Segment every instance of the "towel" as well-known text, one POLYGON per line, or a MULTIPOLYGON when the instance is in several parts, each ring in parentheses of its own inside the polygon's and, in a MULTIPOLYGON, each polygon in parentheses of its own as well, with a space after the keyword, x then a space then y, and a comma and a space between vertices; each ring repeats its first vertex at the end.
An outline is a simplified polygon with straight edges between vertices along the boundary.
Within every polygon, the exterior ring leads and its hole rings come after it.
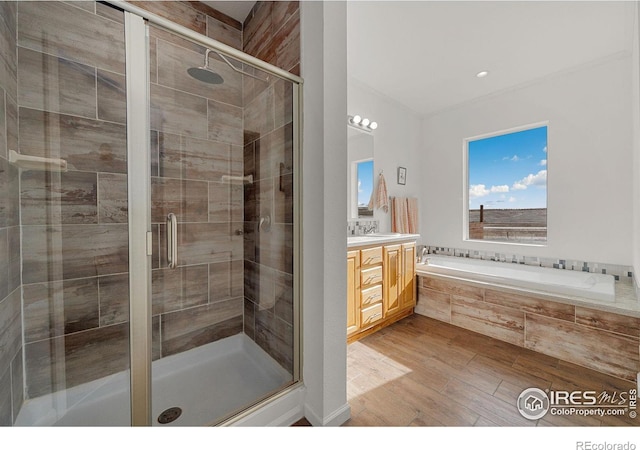
POLYGON ((417 198, 395 197, 391 199, 391 220, 392 232, 416 234, 418 233, 418 207, 417 198))
POLYGON ((379 209, 383 209, 384 213, 388 212, 388 195, 387 191, 386 182, 382 172, 380 172, 376 189, 373 190, 368 207, 370 211, 373 210, 374 206, 379 209))

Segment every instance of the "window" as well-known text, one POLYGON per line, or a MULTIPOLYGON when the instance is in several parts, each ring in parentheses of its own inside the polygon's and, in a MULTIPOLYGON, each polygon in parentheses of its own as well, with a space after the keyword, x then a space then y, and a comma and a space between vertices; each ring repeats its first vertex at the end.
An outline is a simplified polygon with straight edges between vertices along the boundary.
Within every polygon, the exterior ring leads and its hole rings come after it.
POLYGON ((468 204, 468 239, 501 242, 532 244, 545 244, 547 239, 547 126, 543 125, 466 140, 468 176, 467 180, 468 204))

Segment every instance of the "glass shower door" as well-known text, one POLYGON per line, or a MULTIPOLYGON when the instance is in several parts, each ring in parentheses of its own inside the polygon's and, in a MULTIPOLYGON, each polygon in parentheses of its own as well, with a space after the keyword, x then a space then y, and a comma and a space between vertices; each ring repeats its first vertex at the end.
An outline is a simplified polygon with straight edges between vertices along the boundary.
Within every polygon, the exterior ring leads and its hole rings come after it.
POLYGON ((152 281, 153 362, 152 372, 153 424, 184 426, 217 424, 294 382, 293 229, 293 90, 290 83, 168 31, 149 25, 151 136, 151 217, 154 246, 152 281))
MULTIPOLYGON (((18 325, 0 332, 3 337, 16 332, 21 352, 10 362, 13 422, 17 425, 123 425, 130 425, 129 354, 129 259, 127 127, 124 20, 121 12, 95 2, 47 2, 13 2, 3 19, 17 38, 1 40, 16 45, 11 51, 2 52, 4 58, 13 59, 15 71, 2 81, 6 111, 13 111, 10 127, 17 137, 1 162, 13 174, 16 212, 20 219, 11 230, 16 238, 12 244, 18 255, 17 264, 22 267, 12 281, 17 287, 18 325)), ((0 392, 7 388, 2 383, 5 367, 0 367, 0 392)), ((0 317, 8 304, 0 300, 0 317)), ((7 361, 7 355, 0 354, 0 361, 7 361)), ((0 353, 8 349, 0 344, 0 353)))
POLYGON ((246 64, 236 58, 144 22, 140 17, 97 2, 0 2, 0 314, 0 425, 123 426, 145 424, 189 426, 221 423, 299 381, 295 264, 294 197, 295 89, 292 82, 246 64))

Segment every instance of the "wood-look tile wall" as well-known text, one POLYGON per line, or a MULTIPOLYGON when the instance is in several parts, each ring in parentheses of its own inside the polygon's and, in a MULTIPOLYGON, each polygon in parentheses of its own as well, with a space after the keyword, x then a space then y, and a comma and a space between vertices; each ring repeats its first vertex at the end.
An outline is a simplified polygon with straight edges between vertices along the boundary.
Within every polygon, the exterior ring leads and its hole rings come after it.
MULTIPOLYGON (((293 370, 293 113, 293 91, 290 83, 272 78, 268 83, 245 76, 244 81, 244 175, 251 175, 256 182, 244 186, 245 271, 244 276, 245 315, 244 320, 244 331, 289 371, 293 370), (271 225, 265 229, 260 229, 260 221, 269 217, 271 225)), ((298 74, 300 57, 299 34, 299 5, 297 1, 273 2, 257 2, 244 24, 244 51, 283 69, 298 74)), ((264 77, 263 73, 256 71, 256 75, 264 77)))
POLYGON ((12 425, 23 402, 22 377, 22 312, 20 300, 21 295, 19 204, 19 173, 17 168, 8 162, 8 150, 18 150, 17 109, 18 98, 17 87, 17 57, 16 36, 17 2, 4 2, 0 3, 0 426, 12 425))
POLYGON ((415 312, 551 356, 627 380, 635 380, 640 367, 640 318, 567 304, 506 289, 491 289, 472 283, 454 281, 428 276, 419 276, 419 297, 415 312))
MULTIPOLYGON (((128 246, 126 160, 126 105, 123 13, 95 2, 21 2, 18 6, 16 56, 20 90, 14 97, 19 107, 10 108, 9 121, 20 119, 20 152, 29 155, 66 158, 71 170, 64 174, 22 171, 20 191, 13 206, 3 195, 2 211, 21 210, 23 253, 26 393, 31 398, 125 369, 128 363, 128 246), (53 379, 51 367, 64 367, 64 380, 53 379), (101 360, 94 368, 91 357, 101 360)), ((242 227, 242 187, 219 182, 222 174, 242 174, 243 143, 242 78, 214 57, 209 63, 226 79, 216 90, 187 76, 186 67, 203 65, 204 49, 161 30, 151 31, 152 216, 155 247, 153 257, 153 359, 160 358, 243 331, 243 238, 235 232, 242 227), (179 215, 179 269, 166 270, 165 217, 169 211, 179 215)), ((199 2, 135 2, 142 7, 241 49, 241 25, 199 2)), ((12 233, 0 232, 7 245, 0 246, 0 253, 16 240, 12 233)), ((16 189, 19 182, 11 183, 9 175, 0 178, 16 189)))
MULTIPOLYGON (((128 246, 126 160, 126 105, 123 14, 105 5, 89 2, 1 2, 3 10, 0 33, 0 88, 0 257, 0 300, 11 287, 23 287, 23 306, 18 288, 0 302, 0 327, 4 353, 0 354, 0 401, 8 396, 20 404, 23 385, 14 383, 25 373, 27 399, 123 370, 128 365, 128 246), (6 162, 9 147, 24 154, 67 159, 70 171, 60 174, 25 171, 20 173, 6 162), (24 335, 25 368, 21 366, 20 347, 24 335), (53 377, 58 368, 65 368, 63 379, 53 377)), ((292 369, 293 310, 292 187, 292 89, 282 81, 265 83, 242 77, 213 55, 209 63, 226 81, 214 88, 189 78, 185 68, 203 65, 204 48, 155 28, 150 37, 152 202, 153 240, 153 359, 157 359, 244 331, 287 368, 292 369), (179 269, 166 270, 166 213, 175 212, 179 220, 179 269), (222 175, 240 175, 253 173, 257 183, 246 186, 221 182, 222 175), (265 207, 273 211, 270 232, 257 237, 256 226, 265 207)), ((242 24, 199 2, 132 2, 137 5, 242 50, 242 24)), ((272 23, 288 24, 276 42, 281 61, 295 70, 299 60, 297 1, 270 7, 272 23)), ((0 422, 15 420, 11 411, 0 410, 0 422)))
POLYGON ((21 154, 68 160, 69 172, 62 173, 22 170, 20 174, 19 200, 22 236, 22 299, 26 392, 28 399, 128 368, 128 315, 122 311, 128 310, 128 245, 126 163, 126 97, 123 13, 93 2, 18 2, 17 40, 19 148, 21 154), (114 279, 120 286, 114 290, 114 279))
POLYGON ((244 22, 243 48, 245 52, 289 72, 300 75, 300 24, 299 1, 258 1, 244 22))

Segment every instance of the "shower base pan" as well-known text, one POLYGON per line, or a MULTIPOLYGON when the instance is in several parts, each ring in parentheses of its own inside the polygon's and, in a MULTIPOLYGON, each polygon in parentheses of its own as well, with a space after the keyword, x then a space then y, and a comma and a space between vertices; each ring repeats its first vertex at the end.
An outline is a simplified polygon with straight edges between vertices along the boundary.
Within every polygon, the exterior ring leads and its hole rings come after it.
MULTIPOLYGON (((289 384, 293 377, 256 344, 244 334, 239 334, 191 350, 154 361, 152 365, 152 426, 195 426, 208 425, 248 406, 289 384), (173 420, 163 425, 159 420, 168 419, 173 420)), ((131 421, 129 395, 130 374, 128 370, 68 389, 26 401, 21 409, 15 426, 129 426, 131 421)))

